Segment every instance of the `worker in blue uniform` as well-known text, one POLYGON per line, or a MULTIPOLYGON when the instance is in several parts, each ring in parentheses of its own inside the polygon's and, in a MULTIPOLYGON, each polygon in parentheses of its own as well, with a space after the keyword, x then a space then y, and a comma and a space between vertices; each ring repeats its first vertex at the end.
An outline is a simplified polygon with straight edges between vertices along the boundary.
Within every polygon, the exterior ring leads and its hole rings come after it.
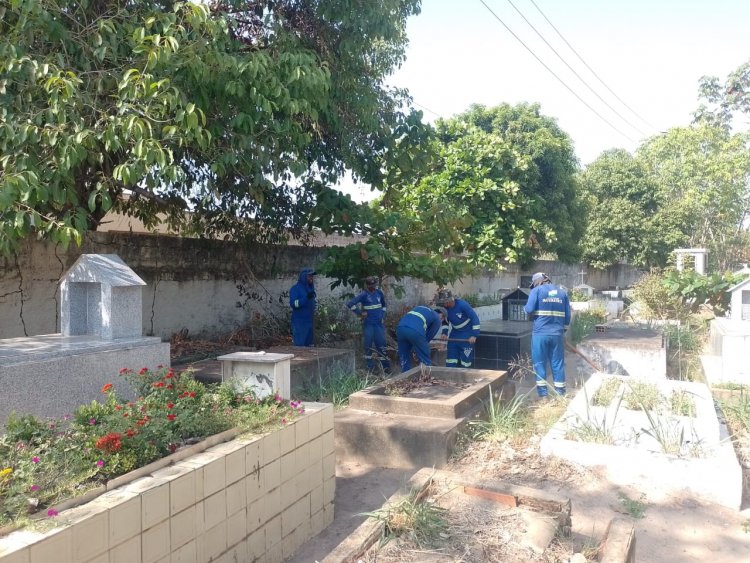
POLYGON ((300 272, 298 282, 290 289, 289 303, 292 310, 291 317, 291 325, 293 342, 294 346, 314 346, 313 320, 316 307, 316 293, 314 283, 316 272, 311 268, 305 268, 300 272))
POLYGON ((564 355, 565 349, 564 334, 571 320, 570 306, 568 296, 564 289, 554 284, 545 273, 539 272, 532 275, 531 291, 524 309, 527 314, 533 317, 532 344, 532 360, 536 377, 536 384, 537 392, 540 397, 546 397, 548 393, 546 377, 546 365, 550 364, 553 378, 554 390, 560 395, 566 395, 564 355))
POLYGON ((384 322, 386 311, 386 301, 383 291, 377 287, 378 278, 373 275, 365 279, 365 289, 346 303, 347 308, 360 317, 363 321, 364 355, 368 371, 375 372, 377 358, 384 373, 391 374, 391 368, 386 351, 386 338, 384 322))
POLYGON ((397 326, 398 355, 402 372, 411 369, 412 352, 416 353, 419 363, 428 366, 432 366, 429 343, 438 333, 447 316, 446 310, 441 307, 430 308, 426 306, 417 306, 402 317, 397 326))
MULTIPOLYGON (((474 347, 476 340, 480 333, 480 321, 477 314, 467 301, 455 298, 450 290, 439 290, 436 301, 436 305, 444 307, 447 311, 447 321, 450 327, 450 338, 447 345, 446 367, 452 367, 471 368, 474 358, 474 347)), ((442 334, 441 339, 448 339, 448 334, 442 334)))

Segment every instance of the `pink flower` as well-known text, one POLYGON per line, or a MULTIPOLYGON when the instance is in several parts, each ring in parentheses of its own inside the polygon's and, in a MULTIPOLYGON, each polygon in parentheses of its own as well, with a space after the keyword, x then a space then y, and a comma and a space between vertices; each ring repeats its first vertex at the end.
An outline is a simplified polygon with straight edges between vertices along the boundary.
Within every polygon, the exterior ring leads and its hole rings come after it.
POLYGON ((59 513, 58 511, 53 508, 49 508, 47 512, 48 517, 54 517, 58 515, 59 513))
POLYGON ((40 462, 40 458, 37 456, 33 456, 31 460, 34 464, 38 464, 40 462))
POLYGON ((41 488, 37 485, 32 485, 30 488, 31 491, 33 492, 38 490, 41 488))
POLYGON ((91 425, 95 425, 96 423, 96 419, 94 418, 90 418, 89 420, 89 424, 91 425))
POLYGON ((284 417, 281 422, 281 423, 285 425, 287 422, 287 421, 284 417))
POLYGON ((99 459, 96 463, 97 466, 99 467, 103 467, 104 465, 104 461, 101 459, 99 459))

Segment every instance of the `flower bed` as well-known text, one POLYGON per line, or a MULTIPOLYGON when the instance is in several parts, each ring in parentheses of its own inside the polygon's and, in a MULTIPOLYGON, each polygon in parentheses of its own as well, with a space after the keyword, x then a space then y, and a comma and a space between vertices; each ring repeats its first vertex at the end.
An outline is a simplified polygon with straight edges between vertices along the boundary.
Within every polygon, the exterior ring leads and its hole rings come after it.
POLYGON ((335 484, 335 463, 332 405, 288 402, 277 396, 261 400, 227 384, 207 389, 189 376, 165 369, 153 373, 145 369, 137 373, 123 369, 120 374, 137 392, 132 401, 117 397, 113 383, 102 386, 103 400, 80 407, 68 420, 43 422, 29 416, 12 418, 0 442, 0 500, 6 535, 0 539, 0 562, 71 563, 104 562, 209 561, 219 557, 240 561, 262 558, 281 562, 332 521, 335 484))

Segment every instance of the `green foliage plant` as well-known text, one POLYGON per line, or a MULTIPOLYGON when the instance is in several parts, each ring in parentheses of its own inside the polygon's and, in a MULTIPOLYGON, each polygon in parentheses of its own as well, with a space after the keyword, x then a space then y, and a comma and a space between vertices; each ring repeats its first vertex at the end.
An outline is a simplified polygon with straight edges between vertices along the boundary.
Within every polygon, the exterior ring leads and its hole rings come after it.
POLYGON ((408 539, 421 549, 433 546, 441 539, 441 534, 447 530, 448 524, 446 517, 447 510, 437 505, 429 499, 424 499, 425 493, 414 489, 407 496, 396 503, 371 512, 362 513, 382 525, 380 547, 384 546, 393 539, 400 538, 408 539))
POLYGON ((685 390, 673 390, 670 399, 672 413, 678 416, 695 417, 696 415, 696 408, 695 401, 693 397, 693 393, 685 390))
POLYGON ((587 302, 591 300, 591 298, 587 292, 575 289, 572 289, 569 293, 569 300, 572 302, 587 302))
POLYGON ((614 428, 617 423, 618 414, 623 400, 623 396, 619 395, 613 410, 604 409, 600 418, 591 411, 587 389, 584 384, 583 390, 586 402, 586 419, 577 414, 575 422, 571 423, 568 428, 565 435, 566 439, 600 444, 605 445, 613 445, 615 441, 614 428))
POLYGON ((640 519, 644 517, 647 506, 645 500, 646 496, 643 492, 638 499, 632 499, 621 491, 618 495, 620 501, 628 515, 635 519, 640 519))
POLYGON ((633 300, 639 304, 639 313, 643 319, 648 320, 680 319, 687 316, 687 312, 683 308, 679 299, 673 294, 668 289, 663 283, 663 275, 658 272, 653 272, 642 277, 633 287, 633 300))
POLYGON ((485 409, 486 419, 471 420, 469 424, 474 439, 496 442, 500 442, 517 436, 526 426, 525 405, 531 391, 525 394, 517 394, 509 401, 503 402, 502 398, 497 399, 493 396, 491 386, 489 386, 489 398, 485 409))
POLYGON ((664 275, 662 282, 671 298, 678 300, 692 312, 696 312, 701 305, 709 305, 717 315, 721 315, 728 309, 730 296, 727 290, 743 279, 730 272, 720 273, 711 273, 707 275, 699 274, 693 270, 685 270, 681 271, 671 270, 664 275))
POLYGON ((608 378, 603 382, 594 394, 592 400, 592 405, 597 406, 609 406, 612 401, 618 393, 622 385, 620 380, 617 378, 608 378))
POLYGON ((624 406, 631 410, 637 410, 652 411, 659 408, 665 402, 665 398, 654 383, 635 380, 627 383, 627 389, 623 395, 624 406))
POLYGON ((101 389, 103 399, 80 407, 69 418, 41 421, 31 416, 12 415, 0 440, 0 526, 26 524, 33 513, 56 515, 51 507, 65 499, 76 496, 112 478, 147 464, 210 435, 235 427, 245 432, 258 433, 282 426, 304 412, 304 407, 297 401, 287 402, 277 395, 259 399, 251 393, 228 384, 205 388, 187 372, 180 373, 168 368, 152 371, 145 368, 138 371, 122 369, 117 386, 136 391, 135 397, 129 400, 119 398, 111 382, 101 389))
POLYGON ((380 381, 380 379, 366 372, 360 373, 337 370, 332 373, 323 383, 311 382, 306 382, 299 395, 304 399, 315 402, 330 402, 337 408, 342 408, 348 405, 350 395, 354 393, 362 390, 380 381))
POLYGON ((606 322, 607 316, 605 309, 595 308, 576 312, 573 317, 570 327, 570 340, 573 345, 580 343, 585 337, 594 332, 596 325, 606 322))
POLYGON ((722 408, 728 417, 743 428, 746 432, 750 431, 750 392, 743 388, 739 396, 731 399, 721 401, 722 408))

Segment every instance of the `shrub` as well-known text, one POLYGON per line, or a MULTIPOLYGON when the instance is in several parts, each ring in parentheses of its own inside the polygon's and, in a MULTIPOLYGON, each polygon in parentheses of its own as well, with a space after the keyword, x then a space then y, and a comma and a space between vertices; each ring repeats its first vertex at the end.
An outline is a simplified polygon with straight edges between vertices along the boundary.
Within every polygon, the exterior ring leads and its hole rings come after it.
POLYGON ((591 300, 591 298, 588 293, 576 289, 572 289, 569 293, 569 300, 572 302, 587 302, 591 300))
POLYGON ((574 316, 570 328, 570 340, 573 345, 580 343, 585 337, 593 332, 596 325, 605 322, 607 317, 605 309, 589 309, 589 310, 577 312, 574 316))
POLYGON ((299 403, 283 401, 278 395, 261 399, 229 383, 207 389, 186 372, 182 374, 166 368, 152 372, 144 368, 137 372, 126 369, 120 371, 120 378, 138 393, 133 400, 119 399, 111 382, 102 388, 103 400, 80 406, 72 416, 61 420, 42 421, 30 415, 9 417, 4 436, 0 436, 0 526, 23 522, 30 514, 82 493, 108 479, 127 472, 176 451, 180 447, 234 426, 249 432, 258 432, 291 419, 304 412, 299 403))

